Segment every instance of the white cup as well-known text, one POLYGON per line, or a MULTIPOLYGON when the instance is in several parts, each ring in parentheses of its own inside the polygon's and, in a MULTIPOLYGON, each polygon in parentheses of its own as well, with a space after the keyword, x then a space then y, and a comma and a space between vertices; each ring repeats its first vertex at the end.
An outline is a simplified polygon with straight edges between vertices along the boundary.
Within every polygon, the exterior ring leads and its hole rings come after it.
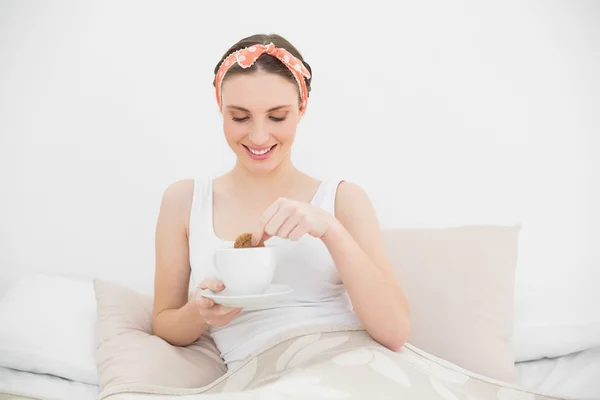
POLYGON ((226 288, 223 293, 230 295, 257 295, 265 293, 273 279, 276 266, 276 255, 273 246, 268 246, 264 247, 244 248, 237 248, 229 247, 216 249, 215 254, 215 266, 218 277, 223 283, 226 288))

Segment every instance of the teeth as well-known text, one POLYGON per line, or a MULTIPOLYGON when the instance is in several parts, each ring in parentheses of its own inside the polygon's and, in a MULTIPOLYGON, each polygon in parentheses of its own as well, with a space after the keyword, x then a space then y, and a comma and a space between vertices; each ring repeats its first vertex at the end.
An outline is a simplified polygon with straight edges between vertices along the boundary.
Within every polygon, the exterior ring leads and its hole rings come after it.
POLYGON ((263 155, 267 153, 267 152, 271 150, 271 148, 269 148, 259 151, 257 151, 253 149, 248 147, 249 151, 256 155, 263 155))

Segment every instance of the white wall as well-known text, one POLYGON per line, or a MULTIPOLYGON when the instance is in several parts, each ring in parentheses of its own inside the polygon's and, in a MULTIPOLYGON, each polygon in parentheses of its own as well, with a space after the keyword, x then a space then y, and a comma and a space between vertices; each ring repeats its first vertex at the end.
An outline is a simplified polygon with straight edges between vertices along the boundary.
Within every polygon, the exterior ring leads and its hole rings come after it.
MULTIPOLYGON (((147 290, 152 285, 154 228, 162 191, 173 180, 223 171, 233 162, 224 143, 212 85, 212 70, 224 51, 239 38, 258 32, 280 32, 297 46, 314 69, 313 89, 307 115, 301 124, 294 158, 300 167, 320 177, 335 175, 360 183, 369 192, 384 226, 442 226, 479 223, 524 224, 520 275, 528 278, 543 273, 558 286, 600 277, 591 260, 600 258, 589 250, 592 208, 591 161, 600 154, 597 138, 593 149, 589 147, 592 134, 599 135, 598 6, 579 2, 401 2, 393 12, 385 1, 370 1, 368 6, 348 6, 348 2, 303 1, 301 6, 275 1, 198 2, 106 1, 23 2, 14 0, 0 2, 0 294, 11 279, 31 271, 105 277, 147 290)), ((598 243, 598 218, 593 239, 598 243)))

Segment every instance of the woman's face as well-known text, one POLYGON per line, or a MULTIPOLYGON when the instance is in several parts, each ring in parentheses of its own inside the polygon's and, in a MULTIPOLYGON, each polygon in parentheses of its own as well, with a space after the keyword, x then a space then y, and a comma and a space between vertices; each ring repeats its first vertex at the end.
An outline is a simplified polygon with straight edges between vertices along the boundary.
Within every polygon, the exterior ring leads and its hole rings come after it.
POLYGON ((252 172, 263 173, 272 171, 284 161, 290 157, 290 151, 295 137, 297 125, 300 119, 298 92, 297 85, 277 75, 257 70, 255 73, 234 75, 224 81, 222 85, 222 112, 224 124, 224 132, 227 143, 237 156, 238 161, 252 172))

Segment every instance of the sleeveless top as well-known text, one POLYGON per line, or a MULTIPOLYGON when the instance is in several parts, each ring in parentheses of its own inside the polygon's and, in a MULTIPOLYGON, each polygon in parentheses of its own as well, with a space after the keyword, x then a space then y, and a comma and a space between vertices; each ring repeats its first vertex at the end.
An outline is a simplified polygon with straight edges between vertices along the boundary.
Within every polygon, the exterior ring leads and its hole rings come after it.
MULTIPOLYGON (((355 325, 359 323, 330 253, 321 240, 306 234, 296 242, 273 236, 265 242, 277 246, 277 266, 272 284, 284 284, 290 286, 294 291, 282 302, 262 308, 254 308, 242 311, 238 317, 224 327, 209 327, 209 331, 227 366, 253 355, 266 341, 290 329, 307 325, 328 324, 355 325)), ((212 178, 195 179, 189 226, 189 255, 191 267, 190 289, 194 291, 204 278, 216 278, 213 256, 216 248, 225 246, 232 247, 232 242, 222 240, 215 235, 213 221, 213 197, 212 178)), ((320 207, 333 214, 336 192, 340 181, 322 181, 310 204, 320 207)))

